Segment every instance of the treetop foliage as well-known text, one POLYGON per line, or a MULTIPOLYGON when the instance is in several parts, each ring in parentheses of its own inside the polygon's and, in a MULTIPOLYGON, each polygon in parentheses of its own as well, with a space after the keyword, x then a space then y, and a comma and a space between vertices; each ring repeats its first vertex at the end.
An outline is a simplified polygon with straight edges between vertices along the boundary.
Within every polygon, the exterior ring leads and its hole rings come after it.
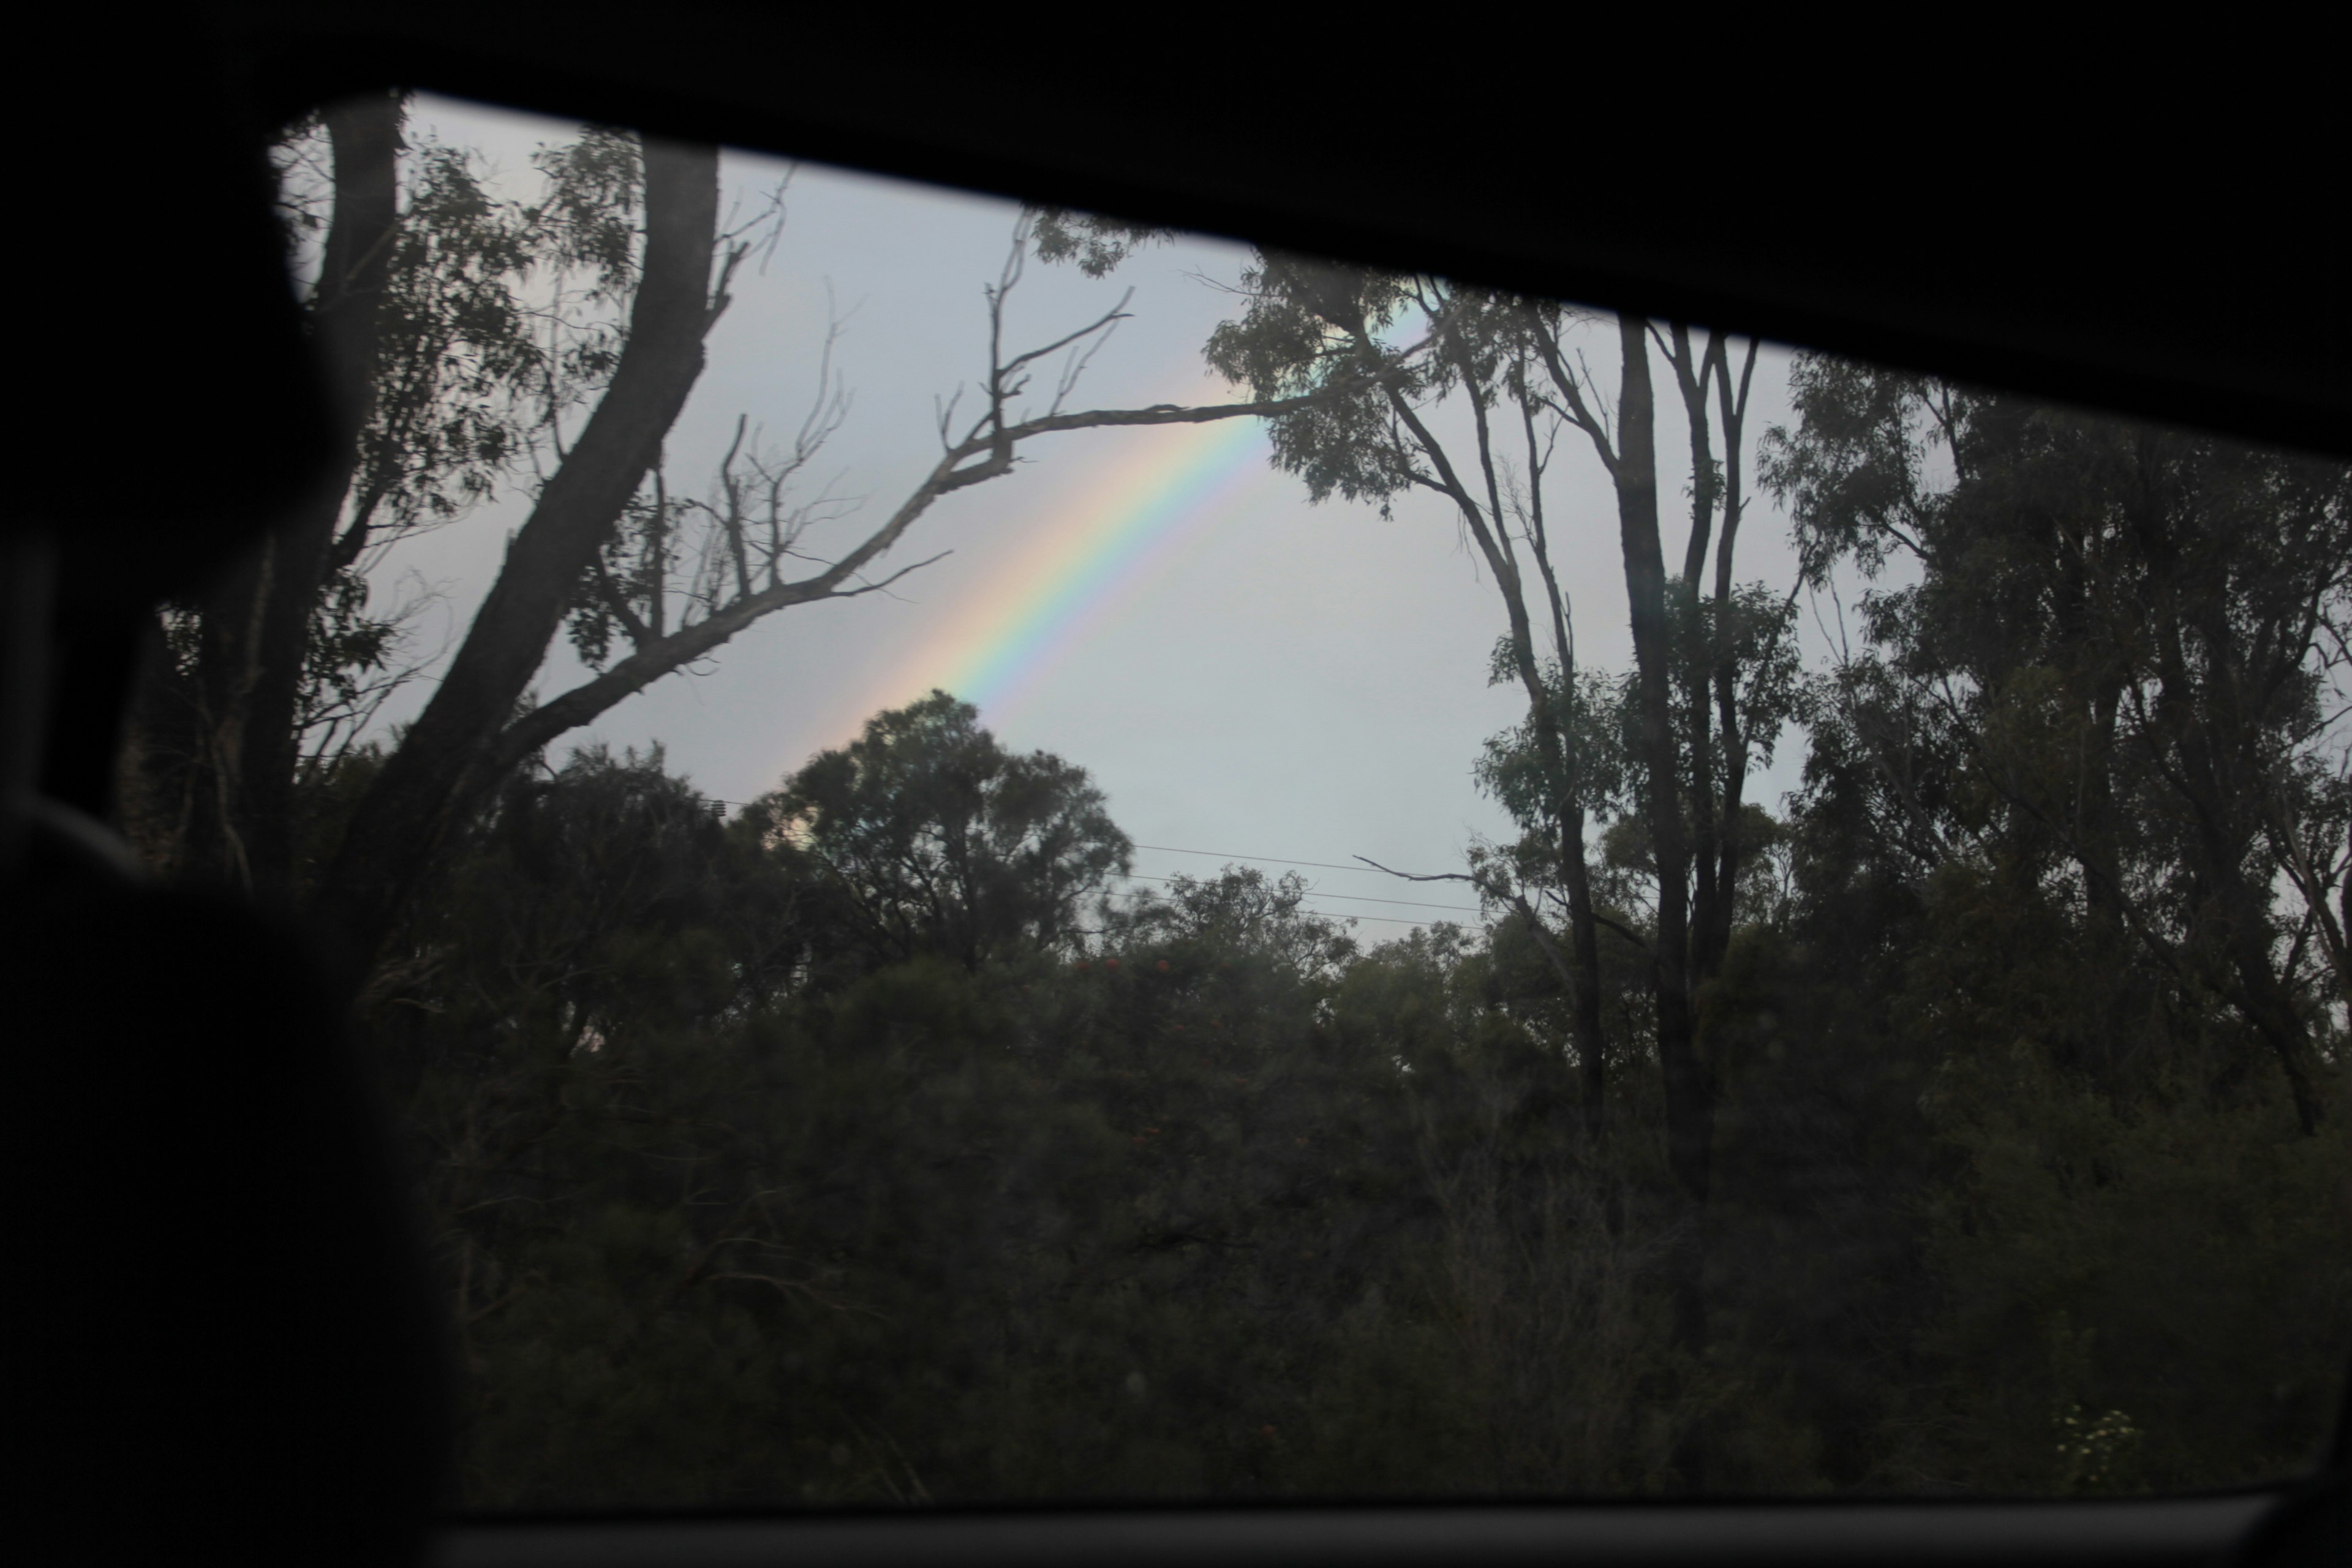
POLYGON ((876 716, 847 747, 819 753, 779 791, 750 805, 740 823, 769 852, 814 873, 838 894, 840 918, 869 952, 900 961, 932 952, 972 967, 1016 950, 1056 952, 1076 937, 1082 904, 1132 864, 1132 845, 1108 816, 1104 797, 1084 771, 1046 753, 1009 754, 978 723, 977 710, 940 690, 913 704, 876 716))

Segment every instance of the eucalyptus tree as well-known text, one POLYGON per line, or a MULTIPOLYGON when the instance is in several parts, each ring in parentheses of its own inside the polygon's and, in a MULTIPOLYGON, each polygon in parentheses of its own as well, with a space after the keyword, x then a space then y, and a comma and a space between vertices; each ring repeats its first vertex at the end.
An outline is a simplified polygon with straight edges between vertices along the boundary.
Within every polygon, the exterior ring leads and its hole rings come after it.
MULTIPOLYGON (((2336 1009, 2352 979, 2343 939, 2352 882, 2352 743, 2347 743, 2347 618, 2352 616, 2352 468, 1823 358, 1807 358, 1795 376, 1799 426, 1772 436, 1766 477, 1790 501, 1811 579, 1826 586, 1842 565, 1875 579, 1861 604, 1864 647, 1843 660, 1817 729, 1823 742, 1864 772, 1887 848, 1923 879, 1945 867, 1975 867, 2062 910, 2084 941, 2142 963, 2105 966, 2112 983, 2138 988, 2109 998, 2109 1026, 2081 1067, 2105 1080, 2147 1052, 2148 1007, 2182 1018, 2221 1003, 2274 1060, 2305 1132, 2323 1119, 2327 1055, 2341 1052, 2336 1009), (1913 582, 1881 577, 1898 562, 1913 582)), ((2236 1053, 2216 1069, 2227 1079, 2247 1070, 2236 1053)))
POLYGON ((1753 756, 1769 744, 1794 706, 1790 600, 1738 582, 1735 553, 1745 507, 1745 423, 1757 353, 1752 341, 1735 357, 1731 338, 1627 316, 1611 321, 1569 307, 1445 281, 1261 252, 1242 279, 1243 310, 1209 341, 1210 362, 1260 399, 1318 397, 1312 405, 1274 422, 1275 461, 1304 480, 1311 497, 1372 500, 1386 510, 1412 490, 1441 496, 1477 550, 1499 596, 1507 627, 1495 653, 1496 679, 1517 683, 1527 700, 1526 721, 1490 752, 1481 776, 1528 831, 1516 858, 1556 896, 1567 918, 1568 952, 1552 943, 1501 856, 1468 874, 1541 940, 1569 990, 1589 1127, 1600 1129, 1609 1047, 1602 1023, 1601 931, 1639 943, 1651 963, 1672 1167, 1693 1198, 1706 1198, 1715 1085, 1696 1033, 1692 997, 1725 959, 1746 857, 1744 786, 1753 756), (1556 563, 1555 468, 1561 439, 1588 441, 1611 478, 1632 621, 1635 668, 1624 688, 1579 667, 1571 597, 1556 563), (1592 816, 1622 813, 1641 819, 1655 875, 1654 913, 1645 934, 1596 907, 1586 830, 1592 816), (1654 343, 1670 367, 1691 429, 1691 522, 1677 578, 1667 575, 1660 530, 1654 343), (1580 349, 1584 327, 1613 327, 1620 365, 1614 391, 1603 390, 1580 349), (1712 553, 1713 591, 1701 584, 1712 553))
POLYGON ((1565 900, 1570 952, 1562 952, 1501 865, 1483 865, 1468 879, 1513 909, 1542 946, 1567 989, 1589 1128, 1601 1128, 1608 1047, 1601 1018, 1601 964, 1584 845, 1586 817, 1598 800, 1583 736, 1590 685, 1578 668, 1572 609, 1552 562, 1543 482, 1555 433, 1528 384, 1532 321, 1539 307, 1433 279, 1262 252, 1243 275, 1244 311, 1218 328, 1206 347, 1211 364, 1262 399, 1325 396, 1272 426, 1275 463, 1303 479, 1312 500, 1372 500, 1387 513, 1400 496, 1418 488, 1444 497, 1479 552, 1499 595, 1507 628, 1495 649, 1496 679, 1517 682, 1528 702, 1525 753, 1534 763, 1517 796, 1532 839, 1522 858, 1565 900), (1432 420, 1433 409, 1457 395, 1472 416, 1474 448, 1462 457, 1432 420))
POLYGON ((770 451, 744 426, 701 498, 672 484, 661 460, 747 259, 777 238, 782 205, 758 203, 740 223, 721 212, 719 152, 596 128, 538 152, 535 196, 503 195, 469 151, 405 139, 404 101, 379 94, 291 129, 280 150, 289 226, 316 341, 338 386, 346 426, 341 458, 312 500, 210 596, 167 615, 167 692, 191 737, 166 775, 150 850, 193 871, 307 904, 356 968, 371 962, 434 863, 436 845, 520 762, 634 692, 705 658, 751 624, 794 605, 875 592, 923 562, 885 572, 885 559, 940 500, 1010 473, 1026 442, 1066 431, 1285 414, 1299 400, 1120 409, 1076 406, 1072 398, 1091 354, 1125 314, 1125 302, 1026 350, 1007 340, 1004 310, 1031 251, 1030 219, 1017 223, 1005 267, 986 295, 990 349, 972 406, 946 404, 937 458, 877 525, 824 560, 806 535, 832 512, 793 485, 841 416, 838 381, 820 363, 818 405, 786 450, 770 451), (389 542, 450 520, 495 492, 528 500, 528 514, 417 719, 389 745, 341 819, 301 855, 299 782, 348 740, 391 678, 398 630, 369 605, 368 569, 389 542), (525 696, 558 632, 569 626, 592 678, 534 706, 525 696))
POLYGON ((849 745, 822 752, 775 791, 747 805, 737 826, 826 900, 835 945, 855 949, 853 973, 931 955, 973 968, 1024 952, 1055 952, 1071 942, 1083 903, 1131 865, 1131 843, 1108 816, 1105 796, 1083 769, 1046 752, 1009 752, 978 724, 978 710, 940 690, 914 703, 873 716, 849 745))
MULTIPOLYGON (((167 609, 163 691, 149 696, 141 741, 179 742, 177 757, 148 759, 171 798, 146 802, 148 851, 177 868, 285 898, 301 885, 302 787, 341 757, 401 679, 402 611, 383 608, 370 579, 389 547, 418 531, 457 520, 564 439, 564 422, 603 395, 619 367, 630 323, 622 313, 641 282, 645 168, 635 138, 596 128, 535 154, 540 188, 530 200, 499 195, 478 154, 411 128, 400 98, 381 93, 335 106, 289 129, 278 146, 282 217, 314 340, 343 418, 336 460, 305 503, 198 602, 167 609)), ((753 235, 726 239, 736 260, 753 235)))

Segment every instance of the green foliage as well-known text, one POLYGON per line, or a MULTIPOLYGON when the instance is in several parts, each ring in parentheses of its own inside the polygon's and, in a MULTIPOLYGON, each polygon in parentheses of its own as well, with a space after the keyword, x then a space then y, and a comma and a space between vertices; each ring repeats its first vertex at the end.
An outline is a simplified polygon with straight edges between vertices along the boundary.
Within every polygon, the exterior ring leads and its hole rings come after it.
POLYGON ((1008 754, 977 723, 976 709, 937 691, 913 705, 875 717, 846 748, 820 753, 776 793, 749 806, 740 827, 826 900, 831 921, 860 965, 942 953, 970 967, 1021 951, 1055 952, 1072 938, 1082 902, 1130 864, 1130 842, 1111 824, 1101 795, 1082 770, 1045 753, 1008 754))
POLYGON ((1421 358, 1386 340, 1412 306, 1416 279, 1268 252, 1244 269, 1240 285, 1247 302, 1240 318, 1219 324, 1207 342, 1206 356, 1211 366, 1262 401, 1324 393, 1323 400, 1270 424, 1276 466, 1304 479, 1311 499, 1370 500, 1383 505, 1412 481, 1413 465, 1398 435, 1385 386, 1419 390, 1431 373, 1421 358))
MULTIPOLYGON (((725 824, 658 760, 591 753, 503 795, 373 1001, 371 1030, 415 1137, 467 1366, 467 1495, 478 1507, 667 1506, 1007 1497, 1594 1489, 1665 1484, 1675 1421, 1624 1395, 1661 1342, 1651 1232, 1629 1236, 1562 1162, 1560 1064, 1479 978, 1476 943, 1447 932, 1366 954, 1301 904, 1302 888, 1244 870, 1177 881, 1074 946, 1013 942, 974 964, 932 952, 808 985, 803 954, 825 887, 863 868, 888 881, 907 862, 848 855, 875 825, 842 826, 830 863, 777 852, 771 826, 725 824), (1627 1352, 1561 1356, 1590 1332, 1627 1352)), ((859 757, 872 788, 825 798, 958 808, 952 759, 1006 762, 951 704, 934 701, 877 720, 859 757)))
MULTIPOLYGON (((1631 697, 1624 679, 1592 669, 1577 670, 1570 680, 1554 659, 1541 666, 1551 723, 1567 741, 1566 752, 1579 762, 1576 796, 1591 814, 1609 817, 1633 809, 1638 788, 1634 753, 1627 747, 1631 697)), ((1528 832, 1553 832, 1550 817, 1564 793, 1539 742, 1532 716, 1488 740, 1473 771, 1474 781, 1528 832)), ((1507 637, 1498 639, 1490 663, 1490 686, 1517 682, 1516 651, 1507 637)))
MULTIPOLYGON (((2348 1040, 2318 921, 2347 817, 2326 639, 2343 605, 2342 488, 2331 470, 1816 363, 1772 459, 1819 584, 1846 566, 1874 574, 1860 651, 1810 681, 1794 666, 1787 598, 1743 589, 1675 646, 1730 639, 1758 747, 1785 721, 1805 728, 1805 783, 1782 818, 1744 805, 1730 943, 1696 997, 1696 1047, 1712 1078, 1714 1187, 1703 1205, 1668 1170, 1650 966, 1656 866, 1619 681, 1549 671, 1554 719, 1586 769, 1610 1068, 1604 1124, 1583 1116, 1566 982, 1538 940, 1559 915, 1557 789, 1526 726, 1489 743, 1476 774, 1527 833, 1476 861, 1495 920, 1365 949, 1311 907, 1304 880, 1231 868, 1114 904, 1100 895, 1132 847, 1082 768, 1007 751, 945 693, 877 717, 730 822, 653 757, 588 752, 500 792, 369 998, 366 1026, 412 1132, 467 1363, 466 1497, 481 1508, 765 1506, 1033 1499, 1860 1491, 2112 1494, 2237 1485, 2303 1468, 2330 1431, 2352 1334, 2352 1134, 2342 1104, 2348 1040), (2286 544, 2222 545, 2273 523, 2286 544)), ((1349 373, 1413 285, 1269 262, 1232 363, 1276 390, 1349 373)), ((330 819, 373 755, 321 774, 313 810, 330 819)))
POLYGON ((2282 1138, 2283 1093, 2215 1109, 2194 1093, 2121 1106, 2023 1041, 2006 1052, 1946 1063, 1927 1097, 1937 1132, 1964 1163, 1962 1173, 1927 1203, 1928 1267, 1940 1298, 1921 1341, 1925 1376, 1910 1413, 1903 1462, 1926 1483, 2032 1492, 2168 1490, 2242 1484, 2299 1470, 2316 1460, 2339 1401, 2352 1279, 2352 1218, 2343 1208, 2343 1173, 2352 1159, 2340 1121, 2315 1139, 2282 1138))
POLYGON ((2067 939, 2096 942, 2137 976, 2116 999, 2139 1016, 2151 994, 2173 1016, 2229 1005, 2287 1079, 2306 1131, 2320 1120, 2319 1078, 2335 1066, 2326 1014, 2352 974, 2311 937, 2346 870, 2333 847, 2318 865, 2289 846, 2342 843, 2351 804, 2339 724, 2344 628, 2352 618, 2352 474, 2341 466, 2073 413, 1814 357, 1796 375, 1801 431, 1773 433, 1767 479, 1790 501, 1811 578, 1822 584, 1844 561, 1873 576, 1906 556, 1916 580, 1867 593, 1861 606, 1868 644, 1811 693, 1813 789, 1872 817, 1915 877, 1961 863, 1999 878, 2004 898, 2048 910, 2067 939))
MULTIPOLYGON (((530 199, 504 195, 478 150, 446 144, 410 126, 400 158, 398 210, 382 294, 375 301, 375 347, 356 463, 305 647, 296 729, 310 739, 310 766, 325 764, 364 727, 384 693, 411 673, 398 665, 413 605, 373 605, 369 572, 392 542, 466 516, 550 444, 565 418, 600 395, 622 349, 639 242, 642 174, 640 148, 633 134, 598 126, 532 153, 541 186, 530 199)), ((315 116, 290 127, 277 147, 280 211, 297 271, 316 274, 332 194, 326 129, 315 116)), ((317 276, 305 302, 313 314, 340 305, 339 279, 317 276)), ((585 654, 600 630, 584 622, 572 628, 585 654)))
POLYGON ((1915 1101, 1937 1155, 1906 1188, 1916 1279, 1898 1394, 1885 1406, 1882 1468, 1889 1481, 1928 1490, 2125 1491, 2235 1484, 2307 1464, 2338 1400, 2352 1315, 2342 1118, 2343 1024, 2314 931, 2326 875, 2300 878, 2280 860, 2282 844, 2340 838, 2341 742, 2312 705, 2335 678, 2352 524, 2343 468, 1811 357, 1794 382, 1801 427, 1772 434, 1766 478, 1790 504, 1811 582, 1859 569, 1864 642, 1803 696, 1811 748, 1790 838, 1793 930, 1852 963, 1845 984, 1915 1101))
POLYGON ((543 183, 536 201, 493 195, 479 152, 419 138, 410 148, 403 167, 401 214, 379 321, 383 341, 373 379, 373 402, 347 530, 392 531, 457 517, 487 496, 551 421, 600 391, 617 357, 622 329, 616 311, 633 283, 641 172, 636 142, 625 133, 591 128, 571 142, 540 148, 532 159, 543 183))
POLYGON ((1175 239, 1178 231, 1163 226, 1139 224, 1056 207, 1034 208, 1026 215, 1038 258, 1049 264, 1075 263, 1087 278, 1102 279, 1139 249, 1175 239))

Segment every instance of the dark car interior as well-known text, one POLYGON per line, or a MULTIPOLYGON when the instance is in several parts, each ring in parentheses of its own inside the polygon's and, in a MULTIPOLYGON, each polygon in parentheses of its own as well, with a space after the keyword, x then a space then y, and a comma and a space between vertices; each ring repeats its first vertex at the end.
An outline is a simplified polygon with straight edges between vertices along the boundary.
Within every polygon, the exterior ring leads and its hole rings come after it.
POLYGON ((1490 24, 1449 63, 1402 69, 1431 40, 1323 37, 1339 27, 1205 14, 1066 23, 841 14, 688 0, 634 13, 427 1, 299 6, 257 0, 131 15, 58 14, 50 41, 19 55, 32 144, 17 161, 17 452, 0 553, 7 989, 18 1240, 13 1416, 25 1513, 58 1555, 93 1561, 514 1563, 1442 1562, 2327 1564, 2352 1561, 2352 1404, 2324 1469, 2283 1484, 2221 1494, 2094 1500, 1740 1500, 949 1510, 852 1514, 463 1520, 447 1509, 448 1347, 379 1116, 342 1049, 332 947, 270 911, 143 882, 103 826, 142 616, 229 556, 305 490, 339 417, 283 281, 262 153, 277 125, 355 91, 410 87, 1692 321, 2337 457, 2352 457, 2352 313, 2334 219, 2342 139, 2316 94, 2276 79, 2260 111, 2219 107, 2220 60, 2046 62, 1939 84, 1795 51, 1776 80, 1760 58, 1704 67, 1554 20, 1490 24), (1471 79, 1519 50, 1573 60, 1581 100, 1471 79), (1573 182, 1533 175, 1525 147, 1572 145, 1573 182))

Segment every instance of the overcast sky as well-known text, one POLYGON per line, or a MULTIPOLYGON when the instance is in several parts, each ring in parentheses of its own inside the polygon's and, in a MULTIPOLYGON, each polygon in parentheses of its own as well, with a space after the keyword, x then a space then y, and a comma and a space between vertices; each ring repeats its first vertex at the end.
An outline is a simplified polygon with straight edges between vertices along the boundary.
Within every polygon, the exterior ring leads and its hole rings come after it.
MULTIPOLYGON (((1158 541, 982 718, 1009 746, 1052 751, 1091 771, 1139 850, 1139 873, 1213 872, 1226 857, 1345 864, 1359 854, 1419 871, 1458 870, 1474 839, 1509 837, 1508 820, 1475 790, 1470 771, 1482 742, 1524 712, 1515 690, 1486 686, 1488 652, 1503 625, 1498 597, 1439 499, 1409 495, 1388 521, 1366 506, 1309 505, 1301 485, 1265 465, 1263 433, 1251 431, 1244 461, 1149 531, 1158 541)), ((937 458, 934 403, 985 370, 984 287, 998 276, 1018 212, 1011 204, 813 165, 730 154, 724 179, 749 201, 790 174, 782 238, 761 271, 745 270, 667 457, 671 487, 702 490, 740 414, 786 437, 809 407, 830 312, 844 323, 835 360, 856 401, 812 481, 863 503, 810 547, 862 537, 937 458)), ((772 788, 817 750, 846 740, 863 717, 969 669, 976 639, 1010 632, 1024 574, 1134 521, 1137 485, 1191 477, 1203 432, 1144 429, 1070 432, 1031 444, 1016 474, 946 499, 916 526, 893 561, 952 552, 882 595, 785 610, 741 634, 696 675, 667 678, 559 744, 665 745, 670 764, 711 796, 738 802, 772 788)), ((1012 335, 1024 343, 1057 337, 1134 291, 1131 315, 1091 365, 1074 406, 1234 399, 1200 356, 1247 251, 1198 239, 1141 253, 1105 282, 1034 264, 1014 297, 1012 335)), ((1588 664, 1623 666, 1631 657, 1612 494, 1591 451, 1564 437, 1548 501, 1588 664)), ((386 597, 427 583, 442 595, 416 625, 419 652, 456 642, 524 510, 510 498, 399 547, 377 575, 386 597)), ((478 147, 527 191, 532 147, 570 135, 568 125, 428 98, 416 105, 411 128, 478 147)), ((1433 911, 1345 898, 1468 903, 1454 888, 1410 888, 1367 871, 1307 868, 1320 908, 1366 917, 1356 935, 1378 942, 1433 911)), ((1738 575, 1786 586, 1795 573, 1785 521, 1759 497, 1743 529, 1738 575)), ((1688 469, 1669 384, 1661 384, 1660 460, 1670 561, 1686 527, 1673 506, 1688 469)), ((1757 370, 1750 432, 1787 420, 1787 353, 1768 346, 1757 370)), ((1791 745, 1749 795, 1775 808, 1801 762, 1791 745)), ((561 641, 537 686, 549 698, 584 675, 561 641)))

